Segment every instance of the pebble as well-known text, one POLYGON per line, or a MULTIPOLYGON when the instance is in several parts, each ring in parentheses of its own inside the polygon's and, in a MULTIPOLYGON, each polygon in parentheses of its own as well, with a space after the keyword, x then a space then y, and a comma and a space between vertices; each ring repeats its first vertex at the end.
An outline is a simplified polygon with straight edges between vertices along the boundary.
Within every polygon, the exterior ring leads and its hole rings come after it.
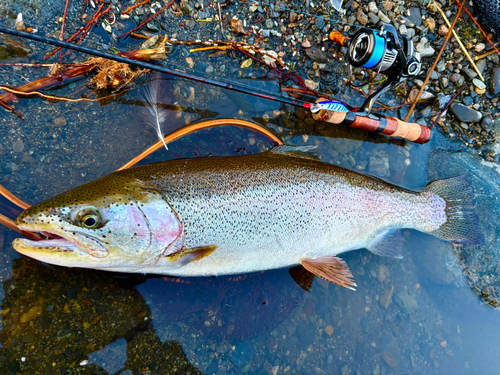
POLYGON ((143 50, 152 48, 158 41, 159 39, 159 34, 155 34, 155 35, 148 39, 143 43, 141 45, 141 49, 143 50))
POLYGON ((486 89, 486 85, 482 80, 475 78, 472 81, 474 85, 475 86, 481 90, 486 89))
POLYGON ((357 21, 363 26, 366 26, 368 22, 368 16, 360 9, 359 8, 356 17, 357 21))
POLYGON ((213 73, 214 69, 213 65, 209 64, 209 66, 208 64, 205 70, 206 73, 209 74, 213 73))
POLYGON ((380 20, 378 16, 373 13, 369 12, 368 15, 368 16, 373 24, 377 24, 379 21, 380 20))
POLYGON ((438 35, 442 37, 446 37, 449 31, 449 28, 445 25, 443 24, 439 26, 438 31, 438 35))
POLYGON ((60 116, 53 119, 52 125, 55 126, 61 127, 66 125, 67 123, 67 122, 64 116, 60 116))
POLYGON ((321 17, 316 17, 315 24, 319 31, 320 30, 325 26, 325 21, 324 17, 320 16, 321 17))
POLYGON ((17 153, 23 152, 24 148, 24 144, 22 140, 20 139, 18 139, 13 145, 13 151, 17 153))
POLYGON ((389 159, 385 157, 374 157, 372 155, 369 159, 369 173, 378 177, 385 177, 389 168, 389 159))
POLYGON ((436 25, 436 23, 434 19, 432 18, 427 18, 424 23, 424 26, 427 27, 430 33, 434 33, 436 25))
POLYGON ((368 11, 373 13, 377 13, 378 12, 378 8, 376 2, 373 1, 368 4, 368 11))
POLYGON ((321 63, 324 62, 327 58, 327 57, 326 53, 315 47, 313 47, 306 50, 306 54, 312 61, 316 61, 321 63))
POLYGON ((490 79, 490 91, 493 95, 497 95, 500 94, 500 67, 498 67, 494 69, 490 79))
POLYGON ((265 23, 266 28, 269 29, 273 28, 274 27, 274 23, 273 20, 269 19, 267 19, 265 23))
POLYGON ((491 131, 493 128, 493 121, 491 117, 492 116, 484 116, 481 121, 480 124, 482 129, 486 131, 491 131))
POLYGON ((483 43, 478 43, 474 48, 475 52, 480 53, 478 52, 482 52, 485 48, 485 44, 483 43))
POLYGON ((379 11, 377 15, 379 17, 380 21, 385 22, 383 23, 388 23, 390 24, 391 22, 389 18, 381 11, 379 11))
POLYGON ((325 332, 330 336, 333 334, 334 330, 333 326, 329 325, 328 324, 325 328, 325 332))
POLYGON ((482 117, 481 111, 479 112, 462 104, 458 103, 453 103, 450 107, 450 111, 457 119, 459 121, 466 123, 475 123, 480 121, 482 117))
POLYGON ((434 48, 432 48, 429 44, 427 37, 423 37, 416 46, 416 51, 420 53, 422 57, 426 57, 433 56, 435 52, 434 48))
POLYGON ((310 48, 311 46, 311 42, 310 44, 309 39, 308 41, 307 39, 302 42, 302 47, 305 48, 310 48))
POLYGON ((186 60, 185 60, 189 68, 191 69, 193 68, 195 64, 192 58, 191 57, 187 57, 186 60))
POLYGON ((244 30, 242 21, 238 19, 232 18, 231 21, 231 26, 233 33, 238 34, 245 34, 245 30, 244 30))
POLYGON ((418 304, 415 298, 414 294, 407 293, 409 292, 405 290, 402 290, 396 294, 394 299, 397 305, 406 313, 410 315, 418 308, 418 304))

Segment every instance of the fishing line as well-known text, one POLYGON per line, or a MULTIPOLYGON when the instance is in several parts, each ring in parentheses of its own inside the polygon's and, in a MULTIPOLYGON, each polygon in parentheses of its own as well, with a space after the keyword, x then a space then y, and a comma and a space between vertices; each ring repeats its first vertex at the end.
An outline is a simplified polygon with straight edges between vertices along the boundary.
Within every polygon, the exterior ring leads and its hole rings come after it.
POLYGON ((310 13, 304 12, 298 10, 271 4, 266 4, 266 3, 254 0, 252 0, 248 3, 256 3, 261 4, 265 6, 283 9, 289 11, 291 11, 305 15, 315 18, 322 17, 325 19, 335 23, 341 24, 358 28, 362 28, 372 30, 376 32, 380 31, 379 30, 367 28, 365 27, 341 21, 336 20, 322 15, 315 15, 310 13))

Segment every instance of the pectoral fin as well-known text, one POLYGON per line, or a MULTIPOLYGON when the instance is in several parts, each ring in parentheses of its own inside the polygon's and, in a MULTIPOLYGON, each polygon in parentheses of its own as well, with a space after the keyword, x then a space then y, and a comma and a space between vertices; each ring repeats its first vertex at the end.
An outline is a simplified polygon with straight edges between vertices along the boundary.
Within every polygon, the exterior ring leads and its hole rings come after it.
POLYGON ((347 265, 342 259, 334 256, 325 256, 314 259, 307 259, 300 261, 304 268, 315 275, 335 284, 339 285, 352 290, 355 290, 356 284, 353 279, 352 274, 347 265))
POLYGON ((164 258, 176 265, 174 266, 180 267, 192 262, 200 260, 209 255, 216 250, 217 246, 213 245, 208 245, 210 246, 199 247, 184 249, 178 252, 168 256, 164 258))

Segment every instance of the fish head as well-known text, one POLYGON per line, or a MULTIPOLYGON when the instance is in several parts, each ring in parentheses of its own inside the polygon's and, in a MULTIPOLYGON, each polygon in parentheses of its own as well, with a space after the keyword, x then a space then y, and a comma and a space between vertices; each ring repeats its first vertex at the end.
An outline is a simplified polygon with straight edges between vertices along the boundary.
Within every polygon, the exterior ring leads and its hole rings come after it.
POLYGON ((71 267, 77 267, 124 272, 141 272, 141 268, 147 267, 156 263, 160 257, 174 253, 182 248, 182 224, 176 213, 164 198, 161 192, 150 189, 141 181, 124 178, 120 173, 115 173, 101 179, 79 187, 38 204, 27 209, 17 218, 16 223, 21 230, 45 234, 49 239, 37 241, 25 239, 16 239, 12 245, 20 253, 47 263, 71 267))

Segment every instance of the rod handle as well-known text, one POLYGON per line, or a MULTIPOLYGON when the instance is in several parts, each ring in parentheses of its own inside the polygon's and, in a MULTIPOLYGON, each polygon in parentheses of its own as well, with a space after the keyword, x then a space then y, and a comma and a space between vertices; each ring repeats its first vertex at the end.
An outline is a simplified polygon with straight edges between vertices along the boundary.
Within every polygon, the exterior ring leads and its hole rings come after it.
POLYGON ((415 123, 406 122, 396 118, 385 116, 381 116, 377 119, 361 116, 357 116, 352 123, 347 126, 351 127, 358 128, 370 131, 374 131, 391 137, 396 137, 405 139, 409 141, 421 144, 428 142, 431 137, 431 128, 415 123))

